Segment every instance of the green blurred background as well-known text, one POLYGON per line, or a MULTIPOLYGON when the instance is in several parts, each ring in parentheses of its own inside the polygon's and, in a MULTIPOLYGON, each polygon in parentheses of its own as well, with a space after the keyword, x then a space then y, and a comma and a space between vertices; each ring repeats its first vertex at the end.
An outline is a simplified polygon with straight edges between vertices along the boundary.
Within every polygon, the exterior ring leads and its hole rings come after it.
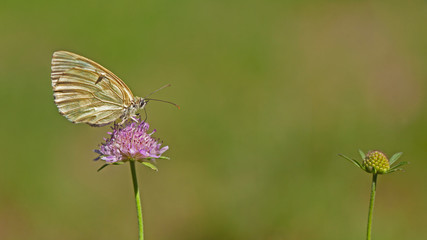
POLYGON ((52 53, 57 50, 68 50, 95 60, 121 77, 137 96, 143 96, 169 82, 173 86, 158 93, 154 97, 179 103, 180 111, 167 104, 152 102, 147 107, 149 124, 171 149, 165 154, 172 160, 159 162, 159 173, 140 166, 138 170, 143 200, 146 236, 147 240, 287 239, 364 239, 371 177, 337 156, 339 152, 358 159, 357 150, 383 150, 388 156, 399 151, 405 152, 401 160, 411 162, 406 171, 379 177, 373 229, 374 239, 427 239, 426 143, 427 119, 427 3, 423 1, 283 1, 237 0, 227 1, 163 0, 129 1, 3 1, 0 8, 1 153, 0 178, 0 239, 64 239, 137 239, 137 227, 130 173, 128 165, 97 170, 103 163, 91 161, 97 156, 94 152, 110 127, 96 128, 81 124, 74 125, 59 114, 53 100, 50 79, 50 64, 52 53))

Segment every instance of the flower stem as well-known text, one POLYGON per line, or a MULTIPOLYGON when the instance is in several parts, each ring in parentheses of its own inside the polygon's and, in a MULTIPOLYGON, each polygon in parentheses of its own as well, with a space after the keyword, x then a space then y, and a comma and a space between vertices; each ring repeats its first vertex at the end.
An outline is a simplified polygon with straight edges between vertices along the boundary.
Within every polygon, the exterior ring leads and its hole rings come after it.
POLYGON ((378 176, 375 172, 373 175, 372 181, 371 192, 370 201, 368 218, 367 233, 367 240, 371 240, 372 221, 374 205, 376 189, 377 177, 378 176))
POLYGON ((143 240, 144 239, 143 230, 143 223, 142 210, 140 197, 138 183, 135 168, 135 161, 132 160, 128 162, 130 162, 130 166, 132 175, 133 185, 134 189, 135 197, 137 212, 138 223, 139 231, 139 240, 143 240))

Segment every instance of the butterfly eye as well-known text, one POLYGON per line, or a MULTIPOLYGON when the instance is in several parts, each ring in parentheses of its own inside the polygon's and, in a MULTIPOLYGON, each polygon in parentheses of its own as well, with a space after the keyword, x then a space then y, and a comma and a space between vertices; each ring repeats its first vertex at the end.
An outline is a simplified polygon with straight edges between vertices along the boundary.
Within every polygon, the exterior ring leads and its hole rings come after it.
POLYGON ((139 108, 143 108, 146 104, 148 101, 148 100, 141 99, 141 100, 139 108))

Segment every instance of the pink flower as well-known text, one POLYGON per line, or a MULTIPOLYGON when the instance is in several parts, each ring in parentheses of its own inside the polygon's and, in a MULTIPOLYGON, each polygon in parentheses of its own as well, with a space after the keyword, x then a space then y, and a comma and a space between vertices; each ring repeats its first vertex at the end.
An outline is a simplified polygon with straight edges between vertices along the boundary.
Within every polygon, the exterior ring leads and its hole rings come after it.
POLYGON ((152 134, 156 132, 156 130, 148 134, 149 124, 145 122, 138 123, 132 122, 122 126, 114 125, 113 132, 109 132, 110 138, 103 140, 107 141, 94 151, 101 155, 96 160, 101 159, 111 164, 133 160, 141 162, 149 160, 154 160, 158 158, 166 158, 161 156, 168 148, 168 146, 161 147, 162 143, 152 137, 152 134))

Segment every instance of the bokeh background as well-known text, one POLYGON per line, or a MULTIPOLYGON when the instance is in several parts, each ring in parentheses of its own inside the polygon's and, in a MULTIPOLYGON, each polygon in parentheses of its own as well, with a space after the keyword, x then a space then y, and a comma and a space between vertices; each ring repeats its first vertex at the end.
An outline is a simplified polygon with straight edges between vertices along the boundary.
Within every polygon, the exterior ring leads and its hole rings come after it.
POLYGON ((58 49, 72 51, 97 61, 121 77, 137 96, 143 96, 167 83, 173 86, 158 93, 154 97, 178 103, 183 109, 178 110, 167 104, 152 102, 147 107, 149 122, 170 149, 166 154, 172 160, 159 162, 159 172, 154 172, 140 165, 138 169, 143 201, 146 239, 167 240, 205 240, 360 239, 364 239, 371 177, 337 156, 339 152, 358 159, 357 150, 381 150, 390 155, 402 151, 404 160, 411 162, 406 171, 379 177, 373 229, 374 239, 427 239, 427 188, 426 183, 427 133, 427 3, 423 1, 262 1, 258 0, 206 1, 185 0, 181 1, 153 0, 139 1, 61 1, 43 0, 39 1, 2 1, 0 9, 1 157, 0 164, 0 240, 34 239, 49 240, 137 239, 137 227, 130 173, 128 165, 97 170, 103 163, 91 161, 97 156, 93 152, 106 136, 109 127, 98 128, 72 124, 59 114, 53 100, 50 79, 51 54, 58 49))

